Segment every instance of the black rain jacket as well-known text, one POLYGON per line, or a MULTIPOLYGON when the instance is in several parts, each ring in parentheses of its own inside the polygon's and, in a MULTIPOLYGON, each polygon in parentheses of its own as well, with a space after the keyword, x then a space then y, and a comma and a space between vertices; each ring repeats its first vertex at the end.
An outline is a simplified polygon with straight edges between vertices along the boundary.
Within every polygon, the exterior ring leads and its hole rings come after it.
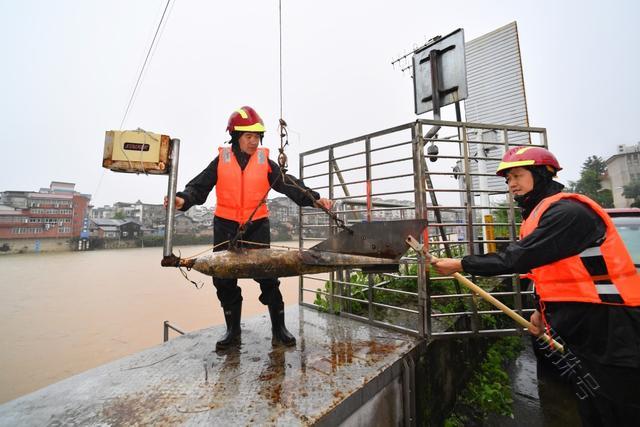
MULTIPOLYGON (((302 181, 288 174, 283 182, 281 171, 279 165, 269 159, 271 171, 268 176, 269 182, 273 189, 278 192, 285 195, 295 202, 298 206, 313 206, 315 200, 320 198, 319 194, 305 186, 302 181), (301 187, 304 191, 297 187, 301 187)), ((218 157, 216 157, 202 172, 190 181, 182 192, 178 192, 176 195, 184 199, 185 203, 181 210, 185 211, 194 205, 201 205, 205 203, 208 196, 217 182, 218 157)), ((250 156, 240 150, 237 144, 233 144, 232 149, 242 170, 244 170, 249 160, 250 156)))
MULTIPOLYGON (((510 245, 500 253, 467 256, 462 259, 462 266, 465 272, 475 275, 486 276, 513 273, 527 273, 532 269, 561 259, 579 254, 586 248, 600 244, 606 229, 604 222, 591 208, 575 200, 563 199, 551 205, 541 217, 537 228, 528 236, 510 245)), ((573 302, 546 302, 544 314, 550 325, 576 355, 598 363, 623 367, 640 368, 640 307, 633 307, 573 302)), ((535 199, 529 201, 523 212, 525 219, 538 202, 543 198, 556 194, 562 190, 562 185, 553 181, 535 199)))

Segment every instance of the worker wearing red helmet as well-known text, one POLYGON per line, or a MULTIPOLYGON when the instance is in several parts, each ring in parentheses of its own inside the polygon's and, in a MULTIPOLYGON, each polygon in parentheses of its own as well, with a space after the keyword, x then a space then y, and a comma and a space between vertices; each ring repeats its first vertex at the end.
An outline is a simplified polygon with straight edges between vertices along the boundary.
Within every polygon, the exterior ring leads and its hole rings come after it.
MULTIPOLYGON (((303 182, 290 175, 282 176, 280 167, 269 158, 269 149, 260 146, 265 132, 264 121, 252 107, 245 106, 233 112, 229 117, 227 129, 231 137, 230 146, 219 147, 215 158, 202 172, 188 183, 183 191, 176 194, 176 208, 185 211, 194 205, 203 205, 215 185, 216 188, 216 207, 214 215, 214 250, 228 250, 227 242, 237 239, 240 226, 245 228, 239 246, 250 248, 267 248, 270 242, 269 212, 265 202, 267 193, 272 189, 284 194, 300 206, 320 205, 329 210, 333 203, 306 187, 303 182)), ((241 336, 241 319, 242 295, 236 279, 223 279, 214 277, 213 282, 224 312, 227 331, 216 343, 216 351, 239 345, 241 336)), ((297 339, 286 329, 284 315, 284 304, 277 277, 254 278, 260 285, 261 293, 259 300, 268 307, 272 325, 272 344, 277 345, 294 346, 297 339)))
MULTIPOLYGON (((527 272, 534 282, 538 308, 531 317, 531 333, 536 336, 545 331, 564 341, 574 364, 569 376, 573 379, 581 418, 584 426, 636 426, 640 417, 640 396, 637 391, 640 380, 640 276, 611 219, 597 203, 582 195, 562 192, 564 186, 552 179, 561 168, 555 156, 545 148, 532 146, 510 148, 504 155, 496 173, 505 178, 510 192, 521 209, 523 217, 519 240, 498 253, 465 256, 461 259, 444 258, 433 262, 438 273, 448 275, 460 271, 482 276, 527 272)), ((569 357, 562 359, 565 365, 569 357)))

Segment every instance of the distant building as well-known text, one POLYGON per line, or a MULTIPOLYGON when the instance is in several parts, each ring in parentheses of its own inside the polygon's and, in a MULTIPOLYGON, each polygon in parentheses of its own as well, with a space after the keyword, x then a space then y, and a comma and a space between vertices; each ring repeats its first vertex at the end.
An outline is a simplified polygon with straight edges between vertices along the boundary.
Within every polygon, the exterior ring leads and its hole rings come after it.
POLYGON ((90 210, 89 214, 91 219, 113 219, 115 215, 116 211, 113 206, 106 205, 102 207, 98 207, 90 206, 90 210))
POLYGON ((165 223, 166 214, 166 210, 162 204, 150 204, 144 203, 139 200, 134 203, 118 202, 114 204, 115 214, 119 214, 126 218, 134 218, 141 222, 144 225, 148 227, 155 227, 165 223))
POLYGON ((135 220, 105 219, 92 219, 90 225, 90 236, 105 239, 121 239, 125 240, 138 238, 142 236, 141 224, 135 220))
POLYGON ((354 199, 343 201, 336 203, 334 210, 340 213, 340 217, 347 222, 378 221, 390 221, 411 219, 415 218, 415 209, 412 201, 403 200, 383 199, 375 197, 371 199, 371 212, 370 217, 367 212, 368 206, 367 200, 361 199, 354 199))
POLYGON ((140 221, 142 218, 139 205, 135 203, 121 202, 116 202, 113 206, 115 215, 119 215, 125 218, 136 218, 140 221))
POLYGON ((287 197, 276 197, 278 198, 268 199, 267 204, 270 212, 269 216, 271 221, 276 222, 288 223, 297 225, 299 220, 299 208, 297 204, 287 197))
POLYGON ((184 213, 191 218, 201 226, 210 227, 212 224, 214 213, 215 208, 195 205, 184 213))
POLYGON ((110 239, 116 239, 120 237, 120 233, 119 226, 122 220, 108 219, 92 219, 90 223, 90 236, 95 238, 110 239))
POLYGON ((166 210, 162 204, 150 204, 144 203, 139 200, 135 203, 123 202, 117 202, 112 206, 106 205, 102 207, 92 207, 90 214, 91 219, 114 219, 118 217, 121 219, 125 218, 129 218, 137 220, 146 228, 157 228, 164 225, 166 218, 166 210))
POLYGON ((75 190, 75 184, 71 183, 53 181, 48 188, 42 188, 38 191, 4 191, 0 193, 0 238, 9 239, 23 239, 66 238, 80 237, 83 227, 83 221, 88 214, 90 195, 80 193, 75 190))
POLYGON ((607 169, 607 173, 602 182, 602 187, 612 191, 614 207, 619 208, 630 207, 634 199, 628 199, 622 196, 623 187, 630 184, 633 181, 640 181, 640 141, 635 145, 630 146, 622 145, 618 145, 617 153, 606 160, 607 169))
POLYGON ((196 234, 199 230, 199 224, 192 218, 188 216, 183 212, 179 212, 179 213, 175 215, 174 229, 176 234, 196 234))

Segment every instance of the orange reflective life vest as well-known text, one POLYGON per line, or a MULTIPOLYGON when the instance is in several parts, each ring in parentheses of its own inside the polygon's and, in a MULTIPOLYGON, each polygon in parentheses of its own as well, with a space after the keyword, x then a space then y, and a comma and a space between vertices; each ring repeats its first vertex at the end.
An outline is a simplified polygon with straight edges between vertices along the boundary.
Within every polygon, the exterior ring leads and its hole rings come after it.
POLYGON ((540 219, 550 205, 562 199, 574 199, 587 205, 599 215, 606 225, 605 238, 601 245, 588 248, 581 253, 531 270, 531 275, 535 284, 536 291, 542 301, 569 301, 636 306, 640 306, 640 277, 627 250, 610 217, 597 203, 587 197, 577 194, 559 193, 544 199, 535 207, 530 215, 522 224, 520 232, 521 239, 532 233, 537 227, 540 219))
POLYGON ((260 147, 250 158, 244 170, 242 170, 230 147, 220 147, 217 174, 216 192, 217 202, 215 212, 216 216, 234 221, 243 224, 248 221, 252 212, 259 207, 251 219, 255 220, 267 217, 269 213, 266 203, 261 203, 270 188, 268 177, 270 171, 269 160, 269 149, 260 147))

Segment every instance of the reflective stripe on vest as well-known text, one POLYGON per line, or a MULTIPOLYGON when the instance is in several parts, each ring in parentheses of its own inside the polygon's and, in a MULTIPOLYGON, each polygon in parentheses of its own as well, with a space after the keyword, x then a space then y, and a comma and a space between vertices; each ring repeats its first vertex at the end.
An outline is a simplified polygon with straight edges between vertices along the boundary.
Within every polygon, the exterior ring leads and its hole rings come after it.
POLYGON ((611 219, 598 204, 585 196, 568 193, 560 193, 553 196, 543 199, 521 226, 520 238, 524 238, 537 228, 539 220, 550 205, 562 199, 574 199, 587 205, 600 216, 606 226, 605 237, 601 245, 588 248, 581 253, 532 270, 531 275, 536 284, 536 291, 542 301, 570 301, 640 306, 640 278, 631 258, 611 219))
POLYGON ((586 249, 579 254, 580 259, 591 276, 592 281, 595 285, 596 290, 601 302, 619 304, 623 304, 624 302, 616 285, 612 283, 608 271, 600 246, 595 246, 586 249))
POLYGON ((215 215, 219 217, 231 220, 243 224, 248 220, 254 210, 258 207, 251 220, 255 220, 267 217, 269 212, 266 203, 262 203, 270 187, 268 176, 270 169, 268 160, 269 152, 267 148, 258 148, 250 158, 244 170, 241 169, 230 147, 220 147, 217 174, 216 193, 217 197, 215 215))

